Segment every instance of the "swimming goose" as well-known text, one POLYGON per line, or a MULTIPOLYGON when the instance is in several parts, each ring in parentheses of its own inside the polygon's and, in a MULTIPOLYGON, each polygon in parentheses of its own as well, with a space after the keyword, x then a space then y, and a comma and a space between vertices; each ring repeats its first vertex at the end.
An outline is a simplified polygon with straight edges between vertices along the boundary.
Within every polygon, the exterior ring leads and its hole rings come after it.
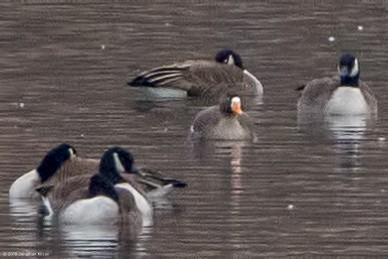
MULTIPOLYGON (((121 174, 126 179, 132 181, 134 185, 145 193, 148 198, 153 200, 159 198, 164 197, 174 189, 177 188, 183 188, 188 185, 183 181, 166 177, 161 172, 152 170, 147 168, 140 168, 138 174, 121 174)), ((83 175, 91 176, 99 170, 100 160, 94 159, 81 158, 78 156, 63 164, 50 179, 45 182, 45 185, 50 186, 54 186, 74 176, 83 175)))
MULTIPOLYGON (((138 174, 139 172, 134 163, 134 159, 131 153, 119 147, 114 147, 107 150, 103 155, 100 161, 99 168, 99 173, 111 183, 116 191, 121 192, 129 192, 133 197, 137 206, 143 217, 143 225, 152 225, 153 219, 153 209, 143 191, 138 188, 137 187, 136 183, 127 181, 120 175, 125 173, 138 174)), ((67 177, 63 177, 61 181, 52 182, 48 182, 37 188, 37 190, 42 196, 46 209, 52 214, 62 214, 64 209, 76 199, 81 199, 80 194, 85 193, 85 189, 89 182, 90 174, 84 174, 67 177)))
POLYGON ((76 152, 74 148, 67 144, 61 144, 47 153, 37 168, 31 171, 24 174, 14 181, 10 188, 9 193, 9 199, 22 198, 37 198, 38 196, 35 191, 36 187, 45 182, 52 177, 65 162, 71 160, 76 156, 76 152))
POLYGON ((37 188, 42 196, 45 205, 50 215, 57 215, 61 223, 66 224, 85 224, 89 225, 102 224, 108 224, 125 223, 138 225, 142 225, 142 217, 136 206, 135 200, 129 192, 121 190, 116 190, 109 178, 101 174, 97 174, 88 179, 88 185, 70 191, 73 184, 77 184, 74 179, 55 188, 45 187, 37 188), (57 199, 61 196, 61 200, 57 199))
POLYGON ((360 66, 357 58, 349 54, 345 54, 340 59, 338 66, 338 71, 339 75, 331 78, 327 77, 310 81, 304 88, 300 98, 297 106, 299 115, 358 115, 377 114, 377 101, 372 91, 367 84, 359 80, 360 74, 360 66))
MULTIPOLYGON (((240 95, 263 96, 263 87, 259 80, 244 68, 240 55, 231 50, 226 49, 218 52, 214 61, 200 60, 191 60, 155 68, 144 72, 135 77, 135 78, 127 84, 134 87, 148 87, 151 92, 154 89, 163 88, 163 91, 170 91, 172 95, 176 95, 171 91, 178 91, 184 95, 195 96, 214 97, 218 98, 229 90, 232 90, 240 95)), ((182 94, 178 94, 180 98, 182 94)))
POLYGON ((234 140, 246 140, 250 139, 254 141, 256 138, 252 130, 252 123, 249 116, 243 111, 240 97, 236 95, 228 95, 226 98, 222 97, 219 105, 210 107, 198 113, 194 120, 193 125, 190 131, 190 137, 193 138, 211 139, 234 140))

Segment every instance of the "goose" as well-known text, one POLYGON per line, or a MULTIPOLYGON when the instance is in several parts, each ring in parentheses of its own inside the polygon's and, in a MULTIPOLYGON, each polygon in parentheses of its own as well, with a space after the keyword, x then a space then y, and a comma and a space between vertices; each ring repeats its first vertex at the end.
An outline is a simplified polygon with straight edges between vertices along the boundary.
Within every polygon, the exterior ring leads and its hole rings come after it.
POLYGON ((9 193, 9 199, 24 198, 37 198, 38 196, 35 191, 35 188, 41 184, 49 180, 60 168, 64 163, 71 160, 75 158, 76 152, 74 148, 68 144, 64 143, 53 149, 47 153, 40 163, 37 168, 26 173, 21 176, 14 181, 10 188, 9 193))
POLYGON ((243 109, 240 96, 230 94, 225 97, 221 98, 219 105, 213 106, 205 109, 198 113, 195 118, 192 126, 190 130, 190 138, 193 139, 197 138, 206 139, 235 140, 251 140, 255 141, 256 137, 252 130, 252 123, 249 116, 243 111, 243 109))
MULTIPOLYGON (((140 173, 135 165, 133 155, 124 149, 119 147, 112 147, 105 152, 101 158, 98 171, 104 177, 113 185, 115 190, 119 192, 126 192, 133 196, 136 205, 141 213, 143 220, 143 225, 148 226, 153 224, 153 209, 148 199, 143 191, 137 187, 136 183, 127 181, 120 175, 125 173, 136 174, 140 173)), ((68 215, 63 212, 74 200, 82 199, 89 182, 90 174, 85 174, 68 177, 62 177, 60 181, 52 182, 48 182, 37 188, 37 192, 41 194, 44 205, 49 215, 68 215)))
POLYGON ((101 174, 94 174, 88 181, 86 185, 77 189, 68 188, 77 183, 75 178, 68 182, 62 184, 54 189, 50 187, 41 187, 36 190, 42 195, 44 204, 50 216, 58 215, 59 223, 71 225, 76 224, 89 225, 112 224, 124 223, 134 225, 142 225, 142 218, 141 214, 137 208, 136 203, 131 193, 115 188, 110 180, 101 174))
POLYGON ((215 57, 215 61, 203 60, 190 60, 169 65, 158 67, 142 73, 138 75, 127 84, 133 87, 147 87, 149 91, 155 91, 157 95, 166 95, 160 97, 175 97, 196 96, 211 97, 219 98, 229 90, 232 90, 241 95, 256 96, 263 96, 263 86, 257 78, 244 68, 241 56, 232 50, 225 49, 218 52, 215 57), (159 87, 164 90, 158 91, 159 87))
POLYGON ((298 89, 303 91, 297 105, 298 114, 302 116, 306 115, 310 115, 314 116, 319 115, 337 115, 341 116, 348 115, 370 115, 377 114, 377 101, 374 94, 367 84, 363 82, 359 79, 360 75, 360 68, 358 59, 354 56, 350 54, 341 55, 338 66, 338 76, 332 77, 327 77, 310 81, 305 87, 301 87, 298 89))
MULTIPOLYGON (((159 171, 155 171, 148 168, 139 168, 137 174, 121 174, 125 179, 130 181, 145 193, 148 199, 155 200, 161 198, 163 198, 172 191, 177 188, 182 188, 187 187, 187 183, 183 181, 166 177, 159 171)), ((50 186, 54 186, 74 176, 83 175, 91 176, 99 170, 100 160, 94 159, 84 158, 77 156, 63 164, 50 179, 45 182, 45 185, 50 186)))

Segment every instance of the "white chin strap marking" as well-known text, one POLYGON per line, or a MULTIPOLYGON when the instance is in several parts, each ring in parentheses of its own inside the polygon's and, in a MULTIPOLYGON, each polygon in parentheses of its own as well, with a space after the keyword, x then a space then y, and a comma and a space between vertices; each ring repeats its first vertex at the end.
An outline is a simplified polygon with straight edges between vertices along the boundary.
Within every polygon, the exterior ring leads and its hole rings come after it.
POLYGON ((355 59, 353 68, 352 69, 350 75, 352 77, 356 76, 359 72, 359 66, 358 61, 359 60, 355 59))
POLYGON ((234 65, 235 63, 235 61, 232 55, 229 55, 227 64, 230 65, 234 65))
POLYGON ((72 148, 69 148, 70 158, 71 159, 75 157, 76 157, 76 156, 72 148))
POLYGON ((115 167, 119 173, 121 173, 125 172, 125 169, 119 158, 119 157, 117 153, 114 153, 113 155, 114 159, 115 167))

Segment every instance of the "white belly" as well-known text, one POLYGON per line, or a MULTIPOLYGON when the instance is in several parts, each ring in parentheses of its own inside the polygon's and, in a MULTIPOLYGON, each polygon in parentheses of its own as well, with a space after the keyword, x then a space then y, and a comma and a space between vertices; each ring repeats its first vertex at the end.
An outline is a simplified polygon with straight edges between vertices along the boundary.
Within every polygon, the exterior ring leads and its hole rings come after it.
POLYGON ((137 207, 142 214, 143 218, 143 226, 149 226, 153 225, 153 209, 151 205, 147 199, 141 194, 131 185, 127 183, 126 183, 115 184, 115 188, 122 188, 128 191, 132 194, 135 201, 137 207))
POLYGON ((104 196, 96 196, 96 197, 77 201, 68 206, 65 210, 61 212, 60 217, 61 223, 68 224, 86 224, 90 225, 107 224, 114 224, 118 218, 119 212, 119 208, 116 202, 109 198, 104 196))
POLYGON ((355 115, 368 114, 370 111, 369 107, 365 100, 364 96, 359 88, 351 87, 339 87, 333 94, 331 98, 327 104, 325 109, 327 114, 332 115, 355 115))

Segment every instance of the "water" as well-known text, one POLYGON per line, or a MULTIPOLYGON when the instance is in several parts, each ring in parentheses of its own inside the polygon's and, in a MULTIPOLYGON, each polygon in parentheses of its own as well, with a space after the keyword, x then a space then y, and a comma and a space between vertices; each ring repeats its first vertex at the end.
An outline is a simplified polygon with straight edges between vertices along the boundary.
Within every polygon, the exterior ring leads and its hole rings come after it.
POLYGON ((249 1, 201 2, 149 1, 75 1, 72 5, 67 1, 44 1, 26 0, 0 3, 0 175, 1 179, 0 208, 0 252, 34 256, 65 257, 89 256, 138 258, 154 256, 177 257, 237 257, 258 256, 269 257, 299 255, 368 256, 388 256, 388 219, 386 163, 388 118, 386 114, 388 51, 387 3, 383 1, 311 1, 265 1, 258 3, 249 1), (114 228, 92 229, 59 227, 43 221, 36 215, 37 204, 9 205, 7 192, 14 179, 37 165, 47 150, 64 141, 72 143, 83 157, 98 158, 107 147, 119 145, 132 150, 139 164, 158 169, 173 177, 188 181, 189 188, 178 191, 156 204, 155 225, 136 236, 114 228), (264 84, 265 94, 262 104, 250 108, 249 113, 254 119, 258 142, 254 144, 243 142, 220 142, 190 146, 185 143, 194 115, 209 104, 193 99, 158 102, 145 102, 139 92, 126 86, 126 82, 142 70, 186 59, 212 58, 220 48, 232 48, 242 55, 246 68, 264 84), (379 100, 379 117, 373 124, 361 120, 352 125, 340 121, 304 128, 297 125, 295 88, 312 79, 332 75, 338 58, 344 52, 354 52, 360 59, 363 80, 370 84, 379 100))

